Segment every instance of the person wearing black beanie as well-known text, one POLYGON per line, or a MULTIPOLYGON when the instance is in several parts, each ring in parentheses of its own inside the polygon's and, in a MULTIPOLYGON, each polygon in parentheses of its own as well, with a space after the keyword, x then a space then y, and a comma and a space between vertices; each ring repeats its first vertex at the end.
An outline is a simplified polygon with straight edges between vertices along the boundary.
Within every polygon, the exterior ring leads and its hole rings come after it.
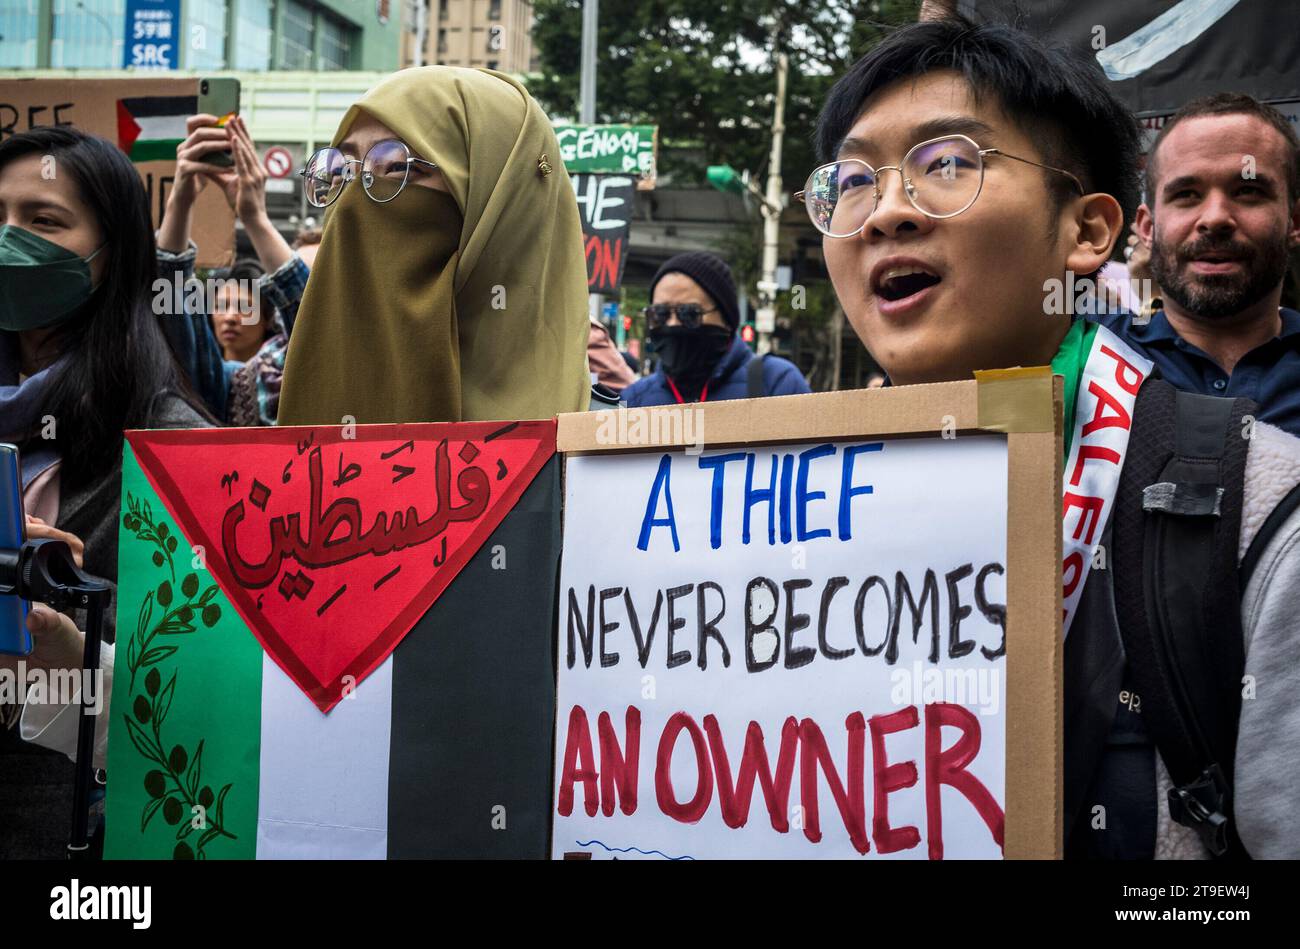
POLYGON ((707 252, 688 252, 672 257, 658 269, 650 285, 651 305, 644 309, 650 349, 660 362, 656 372, 624 389, 621 398, 631 407, 802 393, 810 391, 807 381, 790 361, 772 356, 765 357, 759 367, 749 368, 755 357, 738 335, 739 315, 737 291, 730 268, 722 258, 707 252))

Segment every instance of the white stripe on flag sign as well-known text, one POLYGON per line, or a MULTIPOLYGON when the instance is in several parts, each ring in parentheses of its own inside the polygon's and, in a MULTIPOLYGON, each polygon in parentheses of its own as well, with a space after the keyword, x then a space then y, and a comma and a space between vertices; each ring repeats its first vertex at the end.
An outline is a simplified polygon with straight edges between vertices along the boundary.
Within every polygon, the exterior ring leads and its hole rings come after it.
POLYGON ((393 659, 390 655, 354 692, 325 716, 268 655, 263 655, 260 782, 257 841, 257 859, 383 859, 387 858, 389 755, 392 706, 393 659))
POLYGON ((151 117, 132 117, 140 129, 140 133, 136 141, 158 141, 183 140, 187 137, 186 126, 186 117, 182 115, 167 115, 151 117))

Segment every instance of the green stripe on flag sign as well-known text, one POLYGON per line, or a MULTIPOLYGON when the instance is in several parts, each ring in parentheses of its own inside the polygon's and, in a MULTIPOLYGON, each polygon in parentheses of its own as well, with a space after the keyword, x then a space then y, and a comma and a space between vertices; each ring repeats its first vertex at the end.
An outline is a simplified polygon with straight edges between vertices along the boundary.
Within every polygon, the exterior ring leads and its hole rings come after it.
POLYGON ((195 551, 143 473, 130 446, 124 444, 117 600, 117 623, 108 754, 105 858, 249 859, 255 857, 259 786, 262 648, 205 568, 201 551, 195 551))
POLYGON ((183 140, 179 139, 174 140, 170 139, 146 140, 141 139, 136 141, 131 147, 129 157, 134 162, 161 161, 174 161, 177 156, 177 149, 183 140))

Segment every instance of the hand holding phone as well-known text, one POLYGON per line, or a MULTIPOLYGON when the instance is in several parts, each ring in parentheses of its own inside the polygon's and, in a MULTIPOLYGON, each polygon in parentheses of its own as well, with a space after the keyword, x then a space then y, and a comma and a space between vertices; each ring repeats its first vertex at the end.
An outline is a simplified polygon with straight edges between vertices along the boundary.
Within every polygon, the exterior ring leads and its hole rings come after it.
MULTIPOLYGON (((225 131, 227 124, 239 113, 240 86, 238 78, 204 78, 199 80, 199 94, 197 100, 197 112, 216 117, 212 127, 225 131)), ((225 168, 234 167, 234 160, 229 149, 209 151, 197 160, 225 168)))

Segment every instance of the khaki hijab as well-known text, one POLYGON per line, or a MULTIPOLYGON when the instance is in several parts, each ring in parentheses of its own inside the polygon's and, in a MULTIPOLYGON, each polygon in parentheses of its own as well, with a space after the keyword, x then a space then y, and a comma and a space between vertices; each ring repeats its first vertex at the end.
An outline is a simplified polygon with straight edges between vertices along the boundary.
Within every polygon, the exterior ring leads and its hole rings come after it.
POLYGON ((586 409, 589 396, 587 286, 581 225, 574 192, 560 159, 556 137, 546 114, 515 79, 489 70, 433 66, 401 70, 374 88, 345 115, 333 141, 342 141, 361 110, 386 125, 419 157, 434 162, 444 174, 450 196, 411 183, 389 204, 375 204, 365 194, 359 179, 351 181, 328 211, 322 241, 289 344, 279 412, 279 424, 332 424, 350 415, 360 423, 530 419, 586 409))

